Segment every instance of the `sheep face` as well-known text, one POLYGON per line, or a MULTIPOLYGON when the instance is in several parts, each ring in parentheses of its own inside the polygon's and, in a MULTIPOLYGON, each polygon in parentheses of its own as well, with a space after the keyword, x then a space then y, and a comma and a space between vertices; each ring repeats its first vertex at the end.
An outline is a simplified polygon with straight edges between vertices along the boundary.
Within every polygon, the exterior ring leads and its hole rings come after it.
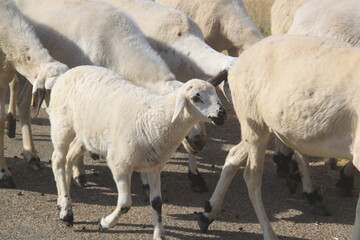
POLYGON ((185 89, 186 108, 189 113, 197 118, 201 121, 208 122, 212 122, 216 125, 222 125, 226 119, 226 111, 216 93, 214 86, 207 82, 200 80, 192 80, 183 85, 183 89, 185 89))

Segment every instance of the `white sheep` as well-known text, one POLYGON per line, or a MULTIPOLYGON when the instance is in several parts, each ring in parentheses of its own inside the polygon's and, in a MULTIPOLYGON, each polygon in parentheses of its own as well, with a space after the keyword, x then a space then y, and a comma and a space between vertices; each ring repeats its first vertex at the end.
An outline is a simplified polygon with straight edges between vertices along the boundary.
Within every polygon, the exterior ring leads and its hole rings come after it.
MULTIPOLYGON (((131 205, 131 178, 133 171, 147 172, 150 188, 150 201, 153 208, 154 230, 154 239, 165 239, 165 235, 162 222, 161 211, 162 205, 161 196, 160 173, 166 163, 193 125, 199 121, 212 122, 216 125, 223 124, 226 116, 226 112, 216 94, 215 88, 210 83, 200 80, 190 80, 180 88, 166 95, 160 95, 126 81, 121 77, 113 72, 102 67, 88 66, 82 66, 71 69, 61 76, 53 88, 49 111, 51 126, 51 137, 54 147, 52 158, 52 165, 58 189, 58 204, 60 211, 60 219, 67 222, 71 225, 73 221, 73 216, 69 191, 71 175, 71 165, 86 149, 99 154, 106 156, 108 165, 111 170, 118 189, 118 200, 116 209, 109 215, 99 220, 100 231, 116 225, 120 216, 128 211, 131 205)), ((217 82, 228 75, 225 71, 209 82, 217 82)))
POLYGON ((272 35, 283 34, 287 33, 293 22, 293 20, 296 10, 306 2, 309 0, 275 0, 271 8, 271 31, 272 35))
MULTIPOLYGON (((300 6, 295 13, 292 24, 287 34, 306 35, 332 38, 338 40, 356 47, 360 47, 360 6, 358 0, 347 0, 343 1, 329 0, 310 0, 300 6)), ((341 195, 348 196, 352 196, 353 180, 353 173, 357 171, 350 161, 343 170, 341 168, 340 179, 337 184, 336 184, 341 195)), ((314 185, 311 180, 309 172, 302 172, 303 186, 316 192, 314 185)), ((300 166, 298 167, 308 169, 308 167, 300 166)), ((304 161, 300 160, 300 164, 304 163, 304 161)), ((307 200, 313 200, 313 196, 307 200)), ((289 6, 294 3, 288 2, 289 6)), ((321 197, 318 197, 321 202, 321 197)))
MULTIPOLYGON (((140 32, 136 32, 136 40, 125 41, 121 45, 118 39, 123 36, 123 29, 115 24, 110 18, 103 18, 103 16, 116 16, 116 10, 105 10, 110 8, 106 3, 91 1, 40 1, 32 1, 16 0, 18 6, 33 24, 41 40, 55 58, 67 63, 71 67, 86 64, 93 64, 107 67, 124 76, 129 80, 136 82, 137 84, 158 92, 162 91, 164 83, 175 78, 166 65, 154 52, 148 44, 138 39, 143 39, 140 32), (138 51, 134 54, 126 52, 121 48, 129 43, 133 43, 138 51), (87 19, 99 19, 95 25, 87 19), (134 67, 141 60, 144 67, 134 67), (151 57, 139 57, 145 54, 154 55, 151 57), (139 49, 138 45, 144 45, 143 49, 139 49), (109 40, 106 42, 102 41, 103 38, 109 40), (131 62, 128 57, 133 57, 131 62), (108 28, 113 30, 108 32, 108 28), (79 27, 80 31, 76 31, 79 27), (91 40, 92 44, 88 44, 91 40)), ((152 6, 154 12, 158 11, 162 14, 151 14, 147 22, 158 21, 157 27, 152 29, 159 31, 158 37, 162 38, 163 33, 167 27, 172 31, 173 25, 167 25, 160 20, 167 22, 166 15, 175 15, 175 20, 185 20, 177 24, 183 29, 184 36, 175 36, 191 43, 185 46, 179 45, 175 48, 172 44, 180 42, 169 37, 163 37, 164 41, 169 41, 168 45, 172 53, 183 58, 170 58, 173 65, 185 65, 192 70, 191 74, 176 76, 176 79, 180 78, 185 81, 192 77, 204 78, 223 69, 228 68, 235 59, 216 52, 206 45, 201 38, 201 32, 198 33, 196 24, 190 21, 183 13, 165 8, 154 2, 152 6), (182 55, 184 48, 195 53, 188 57, 182 55), (201 58, 198 63, 194 62, 193 56, 212 60, 205 63, 201 58), (186 22, 192 25, 195 30, 185 28, 186 22), (197 64, 201 64, 201 68, 196 68, 197 64), (197 35, 193 36, 195 31, 197 35), (153 20, 154 16, 158 17, 153 20)), ((200 122, 200 127, 190 132, 187 139, 183 141, 184 147, 189 153, 189 177, 194 180, 191 184, 194 191, 206 191, 206 184, 198 173, 195 156, 204 147, 206 138, 204 128, 200 122)), ((20 114, 23 131, 23 140, 25 156, 30 159, 37 158, 32 140, 30 130, 30 117, 22 117, 29 114, 20 114)), ((130 29, 136 28, 131 24, 130 29)), ((20 105, 27 106, 26 102, 20 105)), ((162 50, 156 49, 162 54, 162 50)), ((27 112, 24 108, 21 112, 27 112)))
POLYGON ((220 52, 226 50, 230 56, 239 56, 243 50, 257 42, 263 38, 263 36, 258 28, 248 15, 244 6, 242 0, 214 0, 210 1, 206 0, 199 0, 195 1, 191 0, 156 0, 156 2, 168 7, 176 9, 185 13, 193 19, 198 24, 204 35, 205 42, 214 49, 220 52))
MULTIPOLYGON (((242 54, 229 73, 229 83, 232 94, 234 107, 241 125, 242 141, 230 150, 225 162, 220 179, 212 196, 205 209, 205 214, 200 216, 199 221, 202 230, 206 231, 209 225, 219 211, 225 193, 231 180, 239 168, 241 163, 247 159, 247 163, 244 176, 248 189, 249 195, 264 233, 264 239, 273 240, 277 239, 266 215, 261 198, 261 180, 264 163, 264 155, 270 133, 274 133, 288 146, 302 153, 314 156, 343 158, 352 160, 357 169, 360 169, 359 114, 358 103, 360 96, 357 90, 360 86, 358 80, 360 73, 358 66, 360 62, 360 49, 350 47, 336 41, 317 37, 281 35, 272 37, 262 41, 242 54)), ((352 239, 360 239, 360 209, 357 209, 356 217, 352 239)))
POLYGON ((50 89, 58 76, 67 70, 67 66, 61 63, 56 61, 50 56, 48 52, 41 44, 31 26, 26 21, 23 16, 18 10, 12 1, 8 0, 1 0, 0 4, 0 76, 1 80, 0 85, 0 97, 1 101, 0 122, 0 187, 15 187, 11 175, 4 158, 4 144, 3 140, 5 115, 5 99, 7 87, 15 75, 15 71, 25 76, 33 85, 33 93, 36 101, 35 106, 38 110, 44 96, 44 88, 50 89))
POLYGON ((184 13, 161 5, 153 1, 145 0, 103 0, 106 2, 113 4, 126 11, 135 21, 148 39, 151 44, 158 52, 168 65, 178 80, 185 81, 195 77, 203 79, 213 76, 223 69, 229 69, 236 59, 236 58, 224 55, 214 50, 205 43, 202 33, 198 25, 184 13))

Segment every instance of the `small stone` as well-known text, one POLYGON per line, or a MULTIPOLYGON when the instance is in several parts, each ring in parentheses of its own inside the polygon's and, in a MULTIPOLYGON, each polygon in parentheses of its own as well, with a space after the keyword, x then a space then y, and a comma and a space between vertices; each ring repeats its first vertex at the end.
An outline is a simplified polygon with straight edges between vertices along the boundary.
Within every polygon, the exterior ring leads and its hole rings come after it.
POLYGON ((23 195, 22 191, 21 191, 16 194, 19 196, 23 196, 23 195))
POLYGON ((87 228, 84 226, 83 225, 82 230, 85 230, 87 228))
POLYGON ((212 164, 211 167, 214 168, 215 168, 215 164, 212 164))
POLYGON ((17 159, 18 159, 18 156, 15 155, 14 158, 17 159))
POLYGON ((239 231, 243 231, 245 229, 243 227, 239 227, 239 231))
POLYGON ((46 193, 41 193, 41 196, 44 196, 45 194, 46 193))

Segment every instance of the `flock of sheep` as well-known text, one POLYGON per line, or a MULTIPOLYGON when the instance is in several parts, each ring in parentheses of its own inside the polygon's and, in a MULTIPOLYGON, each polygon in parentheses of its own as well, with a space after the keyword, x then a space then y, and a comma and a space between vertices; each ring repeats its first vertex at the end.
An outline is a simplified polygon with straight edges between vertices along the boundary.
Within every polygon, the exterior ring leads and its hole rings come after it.
MULTIPOLYGON (((205 232, 218 214, 230 183, 242 164, 246 162, 244 177, 251 200, 266 240, 278 240, 268 220, 261 198, 261 190, 265 151, 270 137, 277 136, 278 164, 286 167, 285 174, 292 174, 289 165, 295 158, 301 175, 305 196, 318 213, 327 214, 322 207, 322 199, 311 180, 307 156, 342 158, 351 160, 342 171, 338 186, 351 191, 354 172, 360 170, 359 89, 360 41, 360 2, 356 0, 276 0, 272 8, 272 36, 265 38, 247 14, 241 0, 112 0, 0 0, 0 96, 1 100, 0 123, 0 136, 5 133, 14 138, 16 109, 15 100, 18 93, 18 80, 26 78, 27 82, 19 97, 18 108, 23 140, 23 156, 32 167, 38 169, 40 161, 32 139, 30 115, 36 116, 41 106, 45 106, 51 121, 51 137, 53 145, 52 167, 57 187, 60 219, 71 225, 74 221, 69 190, 73 178, 80 187, 86 184, 83 155, 86 150, 96 155, 105 157, 117 186, 118 194, 117 206, 111 214, 99 220, 100 231, 115 226, 120 216, 128 212, 131 205, 131 176, 134 171, 141 172, 143 187, 148 190, 153 213, 154 239, 166 239, 161 217, 162 207, 160 173, 171 156, 182 142, 189 155, 189 177, 193 191, 203 192, 208 188, 196 166, 196 156, 206 144, 205 122, 221 125, 226 119, 226 112, 215 91, 217 86, 232 104, 241 125, 241 142, 229 151, 219 180, 212 196, 199 216, 200 230, 205 232), (5 117, 5 94, 10 84, 10 100, 8 113, 5 117)), ((15 187, 4 157, 4 140, 1 136, 0 147, 0 187, 15 187)), ((360 240, 360 200, 358 202, 352 240, 360 240)))

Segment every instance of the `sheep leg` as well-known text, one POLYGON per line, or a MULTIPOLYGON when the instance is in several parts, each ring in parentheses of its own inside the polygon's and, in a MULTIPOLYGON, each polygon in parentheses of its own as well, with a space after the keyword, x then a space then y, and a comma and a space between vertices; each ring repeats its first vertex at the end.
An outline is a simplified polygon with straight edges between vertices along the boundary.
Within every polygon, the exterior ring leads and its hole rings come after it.
POLYGON ((128 212, 132 204, 131 195, 131 182, 132 170, 128 169, 124 166, 117 164, 119 162, 113 162, 114 159, 108 160, 108 164, 111 171, 113 175, 113 178, 116 184, 118 192, 118 197, 117 206, 115 210, 109 215, 103 218, 99 218, 99 230, 104 231, 115 226, 118 222, 118 220, 122 214, 124 214, 128 212))
MULTIPOLYGON (((72 174, 74 169, 76 169, 76 171, 77 171, 81 170, 77 167, 75 167, 74 163, 80 164, 82 164, 78 162, 83 159, 83 155, 85 152, 82 142, 79 139, 75 138, 71 144, 69 150, 69 151, 66 157, 66 174, 67 172, 66 179, 67 189, 70 189, 72 174)), ((83 161, 81 161, 82 163, 83 165, 83 161)))
POLYGON ((10 99, 9 104, 8 111, 5 118, 5 131, 6 135, 10 138, 14 138, 15 137, 16 127, 16 100, 18 92, 19 84, 19 82, 16 76, 16 74, 9 86, 10 92, 10 99))
POLYGON ((219 212, 221 208, 222 203, 227 190, 234 176, 235 176, 241 165, 247 158, 247 152, 246 143, 243 141, 237 145, 231 148, 226 158, 225 163, 222 170, 220 178, 212 195, 209 201, 205 203, 204 213, 200 213, 199 217, 198 222, 201 232, 207 232, 209 226, 213 221, 219 212))
POLYGON ((0 188, 15 188, 15 184, 14 183, 10 172, 7 165, 4 154, 4 139, 5 109, 5 103, 6 89, 4 88, 0 88, 0 188))
POLYGON ((35 147, 33 141, 31 126, 30 111, 30 107, 31 95, 32 85, 27 81, 20 95, 18 103, 19 116, 21 127, 23 143, 23 149, 24 149, 22 154, 24 158, 29 165, 29 167, 35 170, 41 169, 40 164, 40 159, 36 153, 35 147))
POLYGON ((147 197, 151 196, 150 195, 150 186, 148 180, 147 173, 143 172, 140 172, 140 177, 142 184, 142 188, 143 192, 146 196, 147 197))
POLYGON ((200 122, 194 126, 182 142, 185 149, 188 153, 189 159, 189 166, 188 177, 191 183, 191 188, 193 192, 197 192, 202 193, 208 191, 206 184, 203 178, 198 170, 198 167, 196 159, 196 155, 203 149, 206 144, 207 140, 205 126, 204 122, 200 122))
MULTIPOLYGON (((271 226, 263 205, 261 194, 262 177, 264 165, 264 160, 265 152, 267 144, 269 137, 269 133, 267 129, 263 129, 262 136, 252 133, 249 139, 245 138, 248 142, 248 153, 249 155, 246 167, 244 173, 244 178, 247 185, 248 191, 249 196, 264 234, 264 239, 269 240, 276 240, 278 239, 273 230, 271 226)), ((243 130, 245 133, 247 131, 243 130)))
POLYGON ((298 165, 300 173, 301 173, 301 178, 303 186, 303 192, 305 197, 309 203, 311 207, 311 212, 316 215, 324 216, 328 216, 330 215, 324 202, 322 198, 315 187, 311 177, 311 172, 309 162, 307 156, 296 151, 295 150, 294 155, 294 156, 298 165))
MULTIPOLYGON (((54 148, 54 151, 52 155, 52 168, 54 175, 56 183, 58 195, 58 201, 57 199, 58 208, 60 211, 60 219, 68 224, 68 226, 72 226, 73 222, 73 216, 70 196, 69 191, 68 177, 66 171, 70 169, 66 169, 66 155, 68 151, 70 144, 74 138, 74 133, 67 128, 61 125, 61 120, 53 124, 52 129, 51 135, 54 148)), ((75 151, 73 149, 69 156, 75 151)))
POLYGON ((162 222, 162 207, 161 186, 161 182, 160 169, 155 170, 157 171, 151 172, 147 174, 150 187, 150 202, 152 206, 153 210, 154 231, 153 235, 153 239, 156 240, 165 240, 165 235, 164 228, 162 222))
POLYGON ((84 162, 84 158, 83 155, 77 159, 72 168, 73 174, 74 184, 79 187, 86 187, 87 182, 86 177, 84 162))
POLYGON ((340 173, 340 178, 339 180, 336 184, 336 188, 337 194, 343 197, 351 197, 353 196, 354 176, 354 175, 357 171, 356 167, 355 167, 351 161, 349 161, 345 166, 341 168, 340 173))

